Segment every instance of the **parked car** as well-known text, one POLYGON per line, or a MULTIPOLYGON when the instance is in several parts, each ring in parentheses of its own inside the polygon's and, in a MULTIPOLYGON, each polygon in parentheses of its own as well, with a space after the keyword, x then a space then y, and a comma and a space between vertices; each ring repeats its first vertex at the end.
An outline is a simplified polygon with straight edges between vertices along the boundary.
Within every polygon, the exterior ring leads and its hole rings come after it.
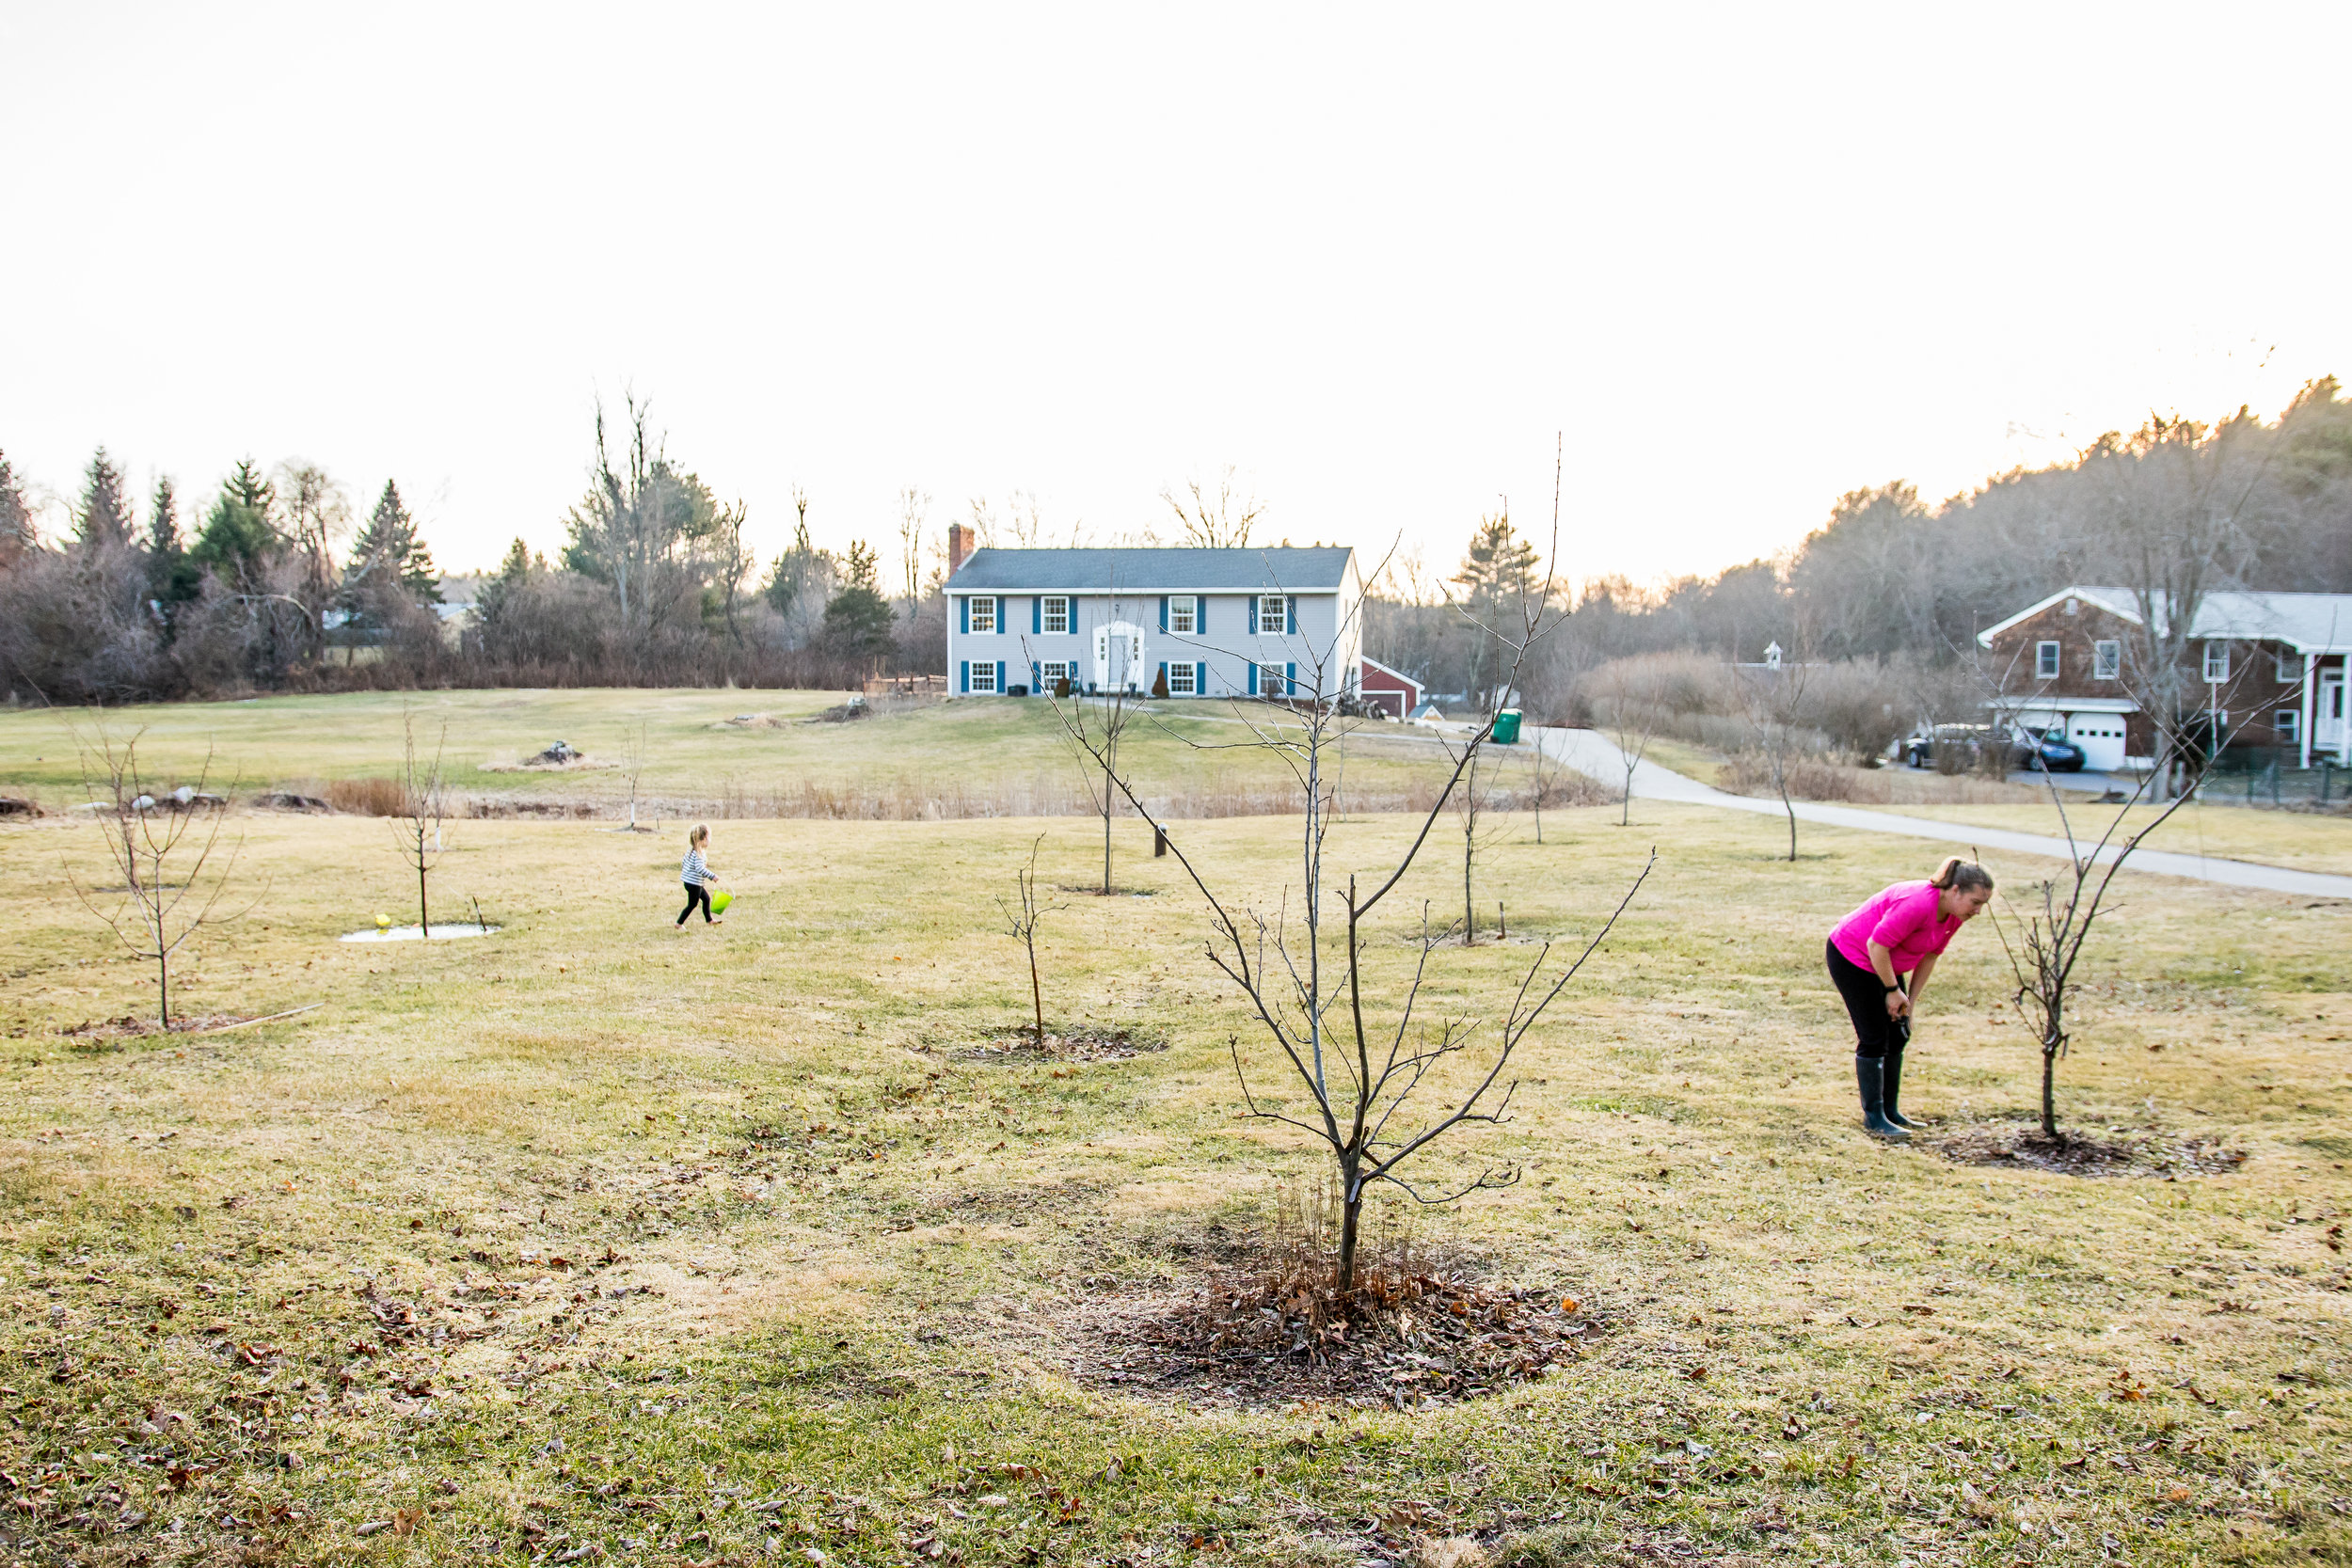
POLYGON ((1944 724, 1915 732, 1904 744, 1904 756, 1913 768, 1937 767, 1939 752, 1948 754, 1957 749, 1961 757, 1953 770, 1967 770, 1977 767, 1990 746, 2004 744, 2011 769, 2042 769, 2053 772, 2080 771, 2088 759, 2081 749, 2064 737, 2061 729, 2037 730, 2027 726, 2010 726, 2005 741, 1997 739, 1994 726, 1979 724, 1944 724))

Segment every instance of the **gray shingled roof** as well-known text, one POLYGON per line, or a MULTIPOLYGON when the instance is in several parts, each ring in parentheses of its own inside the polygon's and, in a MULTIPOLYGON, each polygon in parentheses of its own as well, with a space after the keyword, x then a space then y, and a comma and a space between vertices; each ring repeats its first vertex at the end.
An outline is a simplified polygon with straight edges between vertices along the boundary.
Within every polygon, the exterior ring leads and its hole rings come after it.
POLYGON ((1248 548, 981 548, 973 552, 946 583, 947 593, 1181 593, 1330 592, 1342 586, 1353 551, 1348 546, 1248 548))

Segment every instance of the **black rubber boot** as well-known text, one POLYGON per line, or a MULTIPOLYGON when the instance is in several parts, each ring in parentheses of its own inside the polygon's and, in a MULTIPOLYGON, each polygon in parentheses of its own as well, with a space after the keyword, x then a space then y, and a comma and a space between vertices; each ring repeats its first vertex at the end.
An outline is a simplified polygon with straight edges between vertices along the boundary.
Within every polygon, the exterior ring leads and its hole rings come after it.
POLYGON ((1882 1096, 1883 1116, 1887 1121, 1899 1129, 1915 1129, 1919 1125, 1906 1117, 1899 1109, 1899 1101, 1904 1052, 1899 1048, 1887 1052, 1882 1058, 1882 1096))
POLYGON ((1866 1130, 1873 1135, 1893 1140, 1908 1140, 1910 1133, 1888 1119, 1884 1114, 1883 1071, 1884 1059, 1857 1054, 1854 1059, 1866 1130))

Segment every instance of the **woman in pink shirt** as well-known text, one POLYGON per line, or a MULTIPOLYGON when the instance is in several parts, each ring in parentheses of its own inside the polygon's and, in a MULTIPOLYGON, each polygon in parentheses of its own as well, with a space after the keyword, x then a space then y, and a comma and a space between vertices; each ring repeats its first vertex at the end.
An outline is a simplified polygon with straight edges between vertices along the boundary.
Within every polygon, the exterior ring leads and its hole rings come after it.
POLYGON ((1994 884, 1985 868, 1956 856, 1947 858, 1930 880, 1894 883, 1874 895, 1837 925, 1827 944, 1827 968, 1849 1010, 1857 1038, 1855 1068, 1867 1131, 1883 1137, 1907 1140, 1912 1124, 1899 1110, 1902 1057, 1917 1001, 1940 954, 1965 923, 1986 907, 1994 884))

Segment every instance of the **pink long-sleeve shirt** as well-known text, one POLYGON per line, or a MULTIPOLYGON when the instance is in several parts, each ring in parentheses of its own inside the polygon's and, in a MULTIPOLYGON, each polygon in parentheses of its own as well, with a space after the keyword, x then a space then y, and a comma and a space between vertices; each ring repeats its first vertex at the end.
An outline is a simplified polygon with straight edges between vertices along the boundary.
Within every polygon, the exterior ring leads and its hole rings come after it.
POLYGON ((1873 895, 1835 927, 1831 940, 1838 951, 1858 966, 1869 970, 1868 944, 1874 942, 1890 950, 1893 970, 1899 974, 1912 972, 1923 958, 1942 953, 1963 922, 1958 918, 1941 919, 1938 914, 1941 891, 1928 881, 1909 881, 1893 884, 1873 895))

